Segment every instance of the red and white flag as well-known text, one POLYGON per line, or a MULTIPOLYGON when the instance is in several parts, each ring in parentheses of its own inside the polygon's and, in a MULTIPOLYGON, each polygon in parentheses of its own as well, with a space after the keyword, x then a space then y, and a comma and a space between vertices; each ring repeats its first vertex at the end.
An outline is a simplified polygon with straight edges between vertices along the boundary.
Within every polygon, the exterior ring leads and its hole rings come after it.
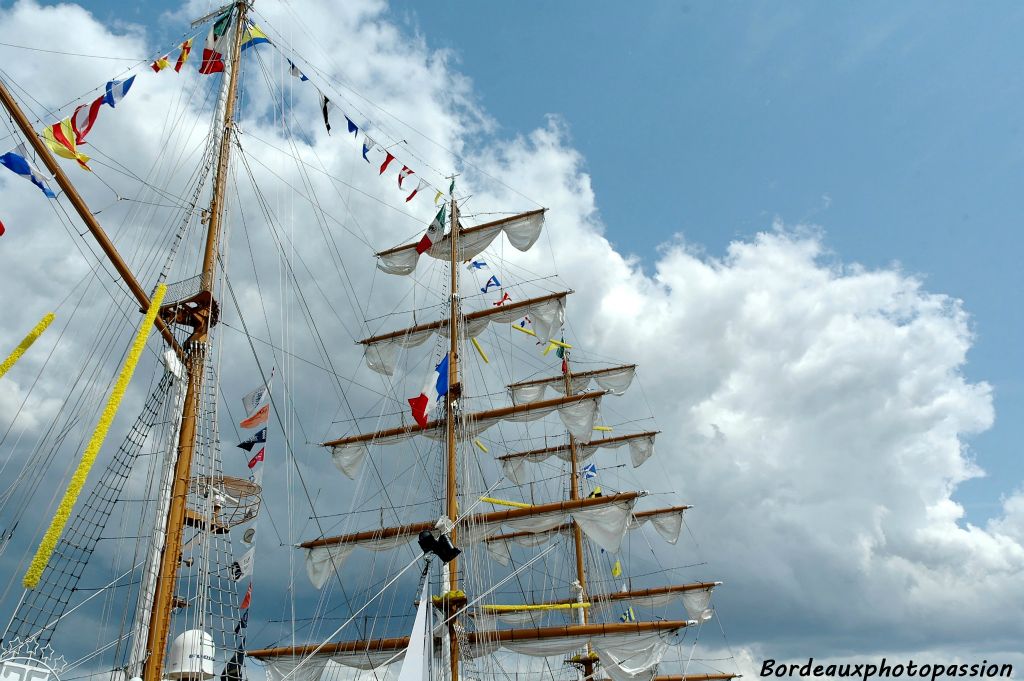
POLYGON ((389 165, 396 157, 389 152, 386 152, 386 157, 384 161, 381 165, 379 174, 383 174, 386 170, 389 165))
POLYGON ((404 165, 398 175, 398 186, 400 189, 403 188, 403 181, 416 172, 412 170, 407 166, 404 165))
POLYGON ((405 202, 411 201, 422 188, 428 186, 425 180, 420 179, 418 183, 416 188, 406 197, 405 202))
POLYGON ((105 96, 101 96, 89 104, 84 104, 77 107, 71 117, 71 123, 75 136, 77 144, 83 144, 86 136, 93 126, 98 116, 101 107, 105 101, 105 96))

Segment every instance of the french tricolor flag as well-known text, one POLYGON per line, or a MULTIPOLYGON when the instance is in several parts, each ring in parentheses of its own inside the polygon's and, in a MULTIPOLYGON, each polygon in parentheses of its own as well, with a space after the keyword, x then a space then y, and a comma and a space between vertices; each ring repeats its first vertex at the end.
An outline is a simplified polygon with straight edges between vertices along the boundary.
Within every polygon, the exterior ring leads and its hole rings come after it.
POLYGON ((419 396, 408 400, 411 408, 413 417, 420 426, 426 428, 429 414, 440 399, 448 393, 449 359, 447 354, 435 368, 423 390, 419 396))

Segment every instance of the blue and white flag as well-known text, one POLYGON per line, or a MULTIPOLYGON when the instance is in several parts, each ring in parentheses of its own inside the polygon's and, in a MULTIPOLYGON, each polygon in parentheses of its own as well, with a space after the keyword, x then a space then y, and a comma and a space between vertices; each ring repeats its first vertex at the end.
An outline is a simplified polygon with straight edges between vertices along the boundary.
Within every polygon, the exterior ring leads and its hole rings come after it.
POLYGON ((584 479, 591 479, 597 477, 597 471, 596 464, 592 463, 585 466, 581 469, 581 474, 584 479))
POLYGON ((49 187, 41 174, 32 164, 29 160, 29 153, 22 143, 0 157, 0 164, 28 180, 37 187, 49 198, 53 199, 57 196, 49 187))
POLYGON ((289 71, 292 76, 300 79, 300 81, 308 81, 308 76, 307 78, 296 65, 290 60, 288 62, 290 67, 289 71))
POLYGON ((370 150, 374 148, 375 144, 374 140, 367 135, 364 135, 364 139, 362 151, 362 156, 367 162, 371 162, 367 156, 370 150))
POLYGON ((420 426, 425 428, 428 422, 428 416, 441 397, 447 395, 448 389, 449 367, 449 358, 447 353, 430 376, 427 383, 419 396, 408 399, 413 417, 420 426))
POLYGON ((265 444, 267 440, 267 428, 265 427, 255 433, 254 435, 238 444, 237 447, 244 449, 251 452, 254 446, 258 444, 265 444))
POLYGON ((487 267, 487 263, 483 261, 478 261, 474 260, 469 264, 467 269, 472 270, 478 270, 487 267))
POLYGON ((487 293, 490 287, 500 287, 501 285, 497 277, 492 275, 486 282, 484 287, 480 289, 482 293, 487 293))
POLYGON ((128 92, 133 83, 135 76, 122 81, 109 81, 106 85, 104 97, 103 101, 111 107, 115 108, 117 103, 121 101, 128 92))
POLYGON ((345 114, 345 120, 346 118, 348 132, 356 136, 358 135, 359 127, 345 114))

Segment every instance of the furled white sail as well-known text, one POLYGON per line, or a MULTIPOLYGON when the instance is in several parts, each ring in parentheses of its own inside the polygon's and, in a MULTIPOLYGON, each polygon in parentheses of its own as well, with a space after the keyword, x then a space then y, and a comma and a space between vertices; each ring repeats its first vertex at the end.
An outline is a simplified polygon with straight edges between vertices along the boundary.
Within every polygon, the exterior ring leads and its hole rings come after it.
POLYGON ((461 648, 468 659, 492 654, 500 648, 517 654, 534 657, 564 656, 584 647, 589 643, 598 654, 605 653, 609 661, 633 674, 639 674, 648 669, 653 670, 661 660, 667 647, 666 632, 654 632, 575 635, 539 638, 526 638, 515 640, 487 640, 486 636, 478 637, 475 643, 461 648))
POLYGON ((343 543, 327 545, 308 550, 306 556, 306 569, 310 579, 316 588, 320 588, 328 578, 345 560, 357 546, 375 552, 386 551, 409 543, 416 535, 411 533, 391 537, 371 538, 350 543, 343 543))
POLYGON ((565 535, 570 529, 571 525, 565 524, 547 531, 533 534, 516 533, 512 535, 489 538, 485 540, 488 555, 494 560, 506 568, 510 563, 510 549, 513 544, 527 548, 534 548, 548 542, 555 536, 565 535))
MULTIPOLYGON (((510 551, 513 545, 528 548, 535 548, 557 537, 568 535, 572 527, 570 523, 564 523, 544 531, 528 534, 517 533, 506 535, 491 535, 484 539, 489 557, 505 567, 511 563, 510 551)), ((650 521, 661 537, 671 544, 676 544, 681 533, 683 514, 688 507, 684 506, 637 513, 631 518, 627 531, 638 529, 650 521)))
POLYGON ((541 626, 548 611, 526 610, 522 611, 498 612, 485 612, 481 611, 471 614, 475 622, 477 631, 495 629, 498 622, 516 626, 530 626, 537 627, 541 626))
POLYGON ((684 509, 680 509, 669 512, 653 514, 639 514, 632 519, 630 529, 637 529, 649 521, 659 534, 667 543, 675 545, 681 533, 684 509))
MULTIPOLYGON (((603 393, 588 393, 580 396, 579 400, 564 403, 557 400, 536 403, 535 407, 512 413, 507 410, 493 410, 466 415, 462 429, 466 437, 473 438, 502 421, 524 422, 539 419, 553 412, 557 413, 568 431, 576 437, 585 440, 591 436, 603 393)), ((432 421, 424 429, 417 425, 385 431, 374 435, 343 439, 334 443, 324 443, 331 447, 332 460, 338 470, 348 477, 354 479, 368 453, 370 445, 397 444, 417 435, 437 440, 445 434, 444 422, 432 421)))
POLYGON ((321 655, 313 655, 307 658, 302 656, 286 656, 265 658, 267 681, 282 681, 286 678, 290 681, 319 681, 323 679, 336 679, 342 672, 333 665, 362 670, 375 669, 388 662, 396 662, 403 659, 405 651, 385 650, 360 650, 351 652, 337 652, 321 655), (305 661, 299 668, 299 663, 305 661))
POLYGON ((681 595, 684 606, 690 618, 702 622, 711 619, 713 615, 713 610, 709 607, 712 594, 713 586, 705 590, 696 590, 683 592, 681 595))
MULTIPOLYGON (((570 379, 570 386, 573 394, 585 391, 594 381, 602 389, 617 395, 622 395, 629 387, 635 375, 636 365, 630 365, 619 367, 578 373, 572 375, 570 379)), ((542 399, 548 386, 560 394, 565 394, 565 381, 563 376, 556 376, 548 379, 527 381, 513 384, 509 386, 514 404, 520 404, 535 401, 542 399)))
POLYGON ((268 681, 282 681, 287 678, 291 681, 319 681, 331 658, 325 656, 321 657, 317 656, 307 660, 300 656, 283 656, 266 660, 266 673, 268 681))
MULTIPOLYGON (((468 338, 476 338, 492 323, 510 323, 526 316, 530 317, 533 331, 540 340, 557 338, 564 322, 565 292, 557 295, 539 298, 535 301, 523 301, 468 314, 458 330, 468 338)), ((448 320, 437 322, 416 327, 400 334, 387 334, 381 337, 364 340, 364 357, 368 367, 381 374, 393 375, 397 362, 399 349, 420 346, 436 334, 448 337, 448 320)))
POLYGON ((614 681, 652 681, 657 671, 657 666, 661 661, 667 649, 667 643, 661 635, 655 634, 631 640, 627 639, 604 642, 593 647, 601 661, 603 670, 614 681))
MULTIPOLYGON (((599 625, 596 629, 576 626, 498 631, 488 630, 467 633, 461 651, 465 658, 472 659, 491 654, 503 649, 513 653, 535 657, 563 656, 590 645, 601 658, 614 679, 642 679, 645 672, 655 669, 667 649, 668 637, 680 628, 697 623, 690 621, 664 621, 656 623, 634 623, 630 625, 599 625)), ((283 681, 286 677, 300 681, 322 681, 334 670, 324 670, 332 663, 364 670, 378 667, 404 651, 399 645, 405 643, 405 639, 386 639, 367 642, 368 646, 344 645, 358 652, 337 652, 330 650, 314 654, 305 647, 255 651, 251 655, 266 662, 269 681, 283 681), (305 658, 298 654, 300 650, 311 657, 305 658)))
POLYGON ((703 588, 672 589, 660 592, 656 589, 648 590, 654 593, 641 592, 634 596, 625 597, 621 594, 615 594, 591 597, 591 610, 606 612, 613 611, 618 612, 630 608, 661 608, 675 601, 681 601, 690 619, 701 623, 711 618, 713 612, 709 607, 713 590, 721 582, 709 583, 703 588))
MULTIPOLYGON (((577 444, 577 460, 580 464, 591 458, 601 448, 615 449, 625 445, 629 446, 632 465, 637 468, 651 457, 657 433, 651 432, 610 438, 593 440, 584 444, 577 444)), ((515 484, 522 485, 529 481, 524 476, 526 463, 539 463, 555 457, 567 462, 571 462, 571 449, 569 445, 564 445, 499 457, 505 477, 515 484)))
MULTIPOLYGON (((517 532, 544 533, 564 525, 568 516, 578 523, 584 533, 600 547, 612 553, 619 551, 622 538, 630 525, 635 496, 622 499, 607 498, 607 503, 594 504, 570 511, 562 509, 488 521, 486 515, 477 517, 460 530, 459 541, 463 545, 483 540, 488 536, 499 532, 505 527, 517 532)), ((357 546, 376 552, 389 550, 412 542, 429 524, 408 526, 383 538, 369 533, 341 541, 323 544, 306 548, 306 567, 310 582, 319 589, 357 546)))
MULTIPOLYGON (((485 250, 500 233, 504 232, 512 246, 520 251, 527 251, 534 245, 543 228, 545 211, 541 209, 506 218, 477 226, 463 229, 459 235, 458 261, 465 261, 474 258, 485 250)), ((382 272, 398 275, 407 275, 415 271, 420 255, 416 250, 416 243, 404 246, 379 253, 377 266, 382 272)), ((448 261, 451 255, 450 235, 446 235, 425 252, 430 256, 436 259, 448 261)))

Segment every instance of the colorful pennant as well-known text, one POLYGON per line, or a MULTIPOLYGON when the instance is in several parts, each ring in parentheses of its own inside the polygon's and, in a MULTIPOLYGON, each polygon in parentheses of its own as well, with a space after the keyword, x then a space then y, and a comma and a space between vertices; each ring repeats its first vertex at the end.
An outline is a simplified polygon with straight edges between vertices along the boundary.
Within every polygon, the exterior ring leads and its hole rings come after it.
POLYGON ((189 38, 180 45, 180 52, 174 67, 175 72, 179 72, 188 59, 190 55, 193 39, 189 38))
POLYGON ((40 189, 47 198, 53 199, 57 196, 50 188, 41 174, 30 161, 29 153, 23 144, 19 144, 12 150, 0 156, 0 164, 6 167, 13 172, 29 181, 40 189))

